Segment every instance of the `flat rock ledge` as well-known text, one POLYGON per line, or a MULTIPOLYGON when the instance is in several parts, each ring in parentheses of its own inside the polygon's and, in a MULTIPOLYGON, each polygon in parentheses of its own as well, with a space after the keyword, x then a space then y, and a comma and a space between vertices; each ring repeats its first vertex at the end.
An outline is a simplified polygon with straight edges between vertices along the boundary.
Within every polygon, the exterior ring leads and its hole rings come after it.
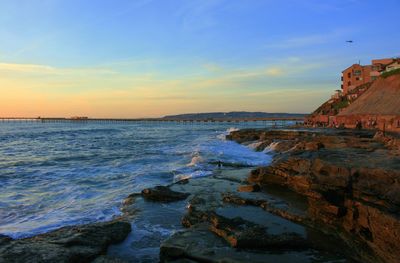
MULTIPOLYGON (((167 262, 296 262, 300 263, 309 262, 352 262, 352 255, 343 249, 337 238, 331 238, 325 242, 319 242, 330 236, 307 228, 300 224, 305 222, 303 212, 285 201, 277 196, 273 196, 266 193, 261 189, 257 191, 241 191, 241 186, 249 187, 241 178, 246 178, 250 169, 242 170, 229 170, 216 175, 189 181, 186 185, 170 185, 173 190, 191 193, 191 197, 188 201, 187 212, 183 217, 181 222, 185 229, 177 232, 162 242, 160 249, 160 262, 167 262)), ((295 194, 296 198, 300 195, 295 194)))
POLYGON ((82 263, 86 262, 107 263, 117 263, 122 261, 104 256, 109 245, 122 242, 131 231, 131 223, 121 220, 114 220, 114 221, 67 227, 64 227, 54 231, 29 238, 19 239, 15 240, 5 236, 0 236, 0 263, 18 263, 22 262, 26 263, 49 262, 82 263))

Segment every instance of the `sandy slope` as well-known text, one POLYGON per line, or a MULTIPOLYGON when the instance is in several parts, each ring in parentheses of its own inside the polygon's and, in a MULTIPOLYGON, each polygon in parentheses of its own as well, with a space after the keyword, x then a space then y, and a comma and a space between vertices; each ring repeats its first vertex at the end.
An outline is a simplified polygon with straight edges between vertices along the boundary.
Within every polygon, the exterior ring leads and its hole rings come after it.
POLYGON ((339 115, 371 114, 392 115, 400 115, 400 75, 394 75, 387 78, 381 78, 375 81, 372 86, 353 103, 343 110, 339 115))

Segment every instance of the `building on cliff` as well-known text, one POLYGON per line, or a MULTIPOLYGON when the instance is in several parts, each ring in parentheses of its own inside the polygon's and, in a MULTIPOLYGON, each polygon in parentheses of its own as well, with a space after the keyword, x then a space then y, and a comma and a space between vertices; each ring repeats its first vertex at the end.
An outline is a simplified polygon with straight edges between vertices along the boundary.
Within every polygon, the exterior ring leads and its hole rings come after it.
POLYGON ((354 89, 360 86, 375 80, 380 76, 382 72, 384 72, 388 69, 392 70, 400 67, 398 59, 390 58, 383 59, 378 59, 372 60, 372 65, 366 65, 354 64, 342 71, 342 78, 341 76, 342 83, 341 87, 344 95, 346 95, 354 89))
POLYGON ((342 72, 342 83, 341 87, 343 91, 343 95, 347 95, 350 91, 359 86, 369 82, 371 81, 371 76, 372 66, 370 65, 363 66, 359 64, 354 64, 343 71, 342 72))
POLYGON ((400 58, 396 58, 396 59, 391 62, 391 63, 386 66, 384 71, 387 72, 394 71, 392 70, 400 69, 400 58))

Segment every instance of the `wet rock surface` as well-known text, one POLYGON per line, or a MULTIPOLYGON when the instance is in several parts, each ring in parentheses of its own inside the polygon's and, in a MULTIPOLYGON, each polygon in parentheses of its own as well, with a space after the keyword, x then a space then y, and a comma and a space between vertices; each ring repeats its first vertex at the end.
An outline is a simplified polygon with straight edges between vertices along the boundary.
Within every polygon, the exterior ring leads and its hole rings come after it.
POLYGON ((258 184, 254 184, 252 185, 243 185, 238 187, 238 191, 241 192, 257 192, 261 190, 260 186, 258 184))
POLYGON ((179 192, 171 190, 169 187, 165 186, 157 186, 153 188, 144 189, 141 193, 143 197, 147 200, 162 202, 172 202, 186 199, 190 194, 188 193, 179 192))
POLYGON ((182 225, 187 229, 179 231, 161 243, 160 256, 161 262, 225 262, 327 262, 352 262, 355 257, 349 248, 340 245, 340 241, 336 238, 328 236, 317 229, 309 227, 305 224, 306 210, 308 206, 304 197, 285 189, 270 192, 262 189, 258 192, 242 192, 237 190, 242 186, 247 186, 245 181, 251 169, 243 169, 241 170, 226 170, 212 176, 205 178, 190 180, 188 184, 182 185, 175 184, 170 187, 175 191, 192 192, 186 214, 182 217, 182 225))
POLYGON ((96 259, 100 256, 105 254, 109 245, 122 242, 131 230, 131 226, 129 222, 119 220, 114 221, 62 228, 48 233, 35 236, 31 238, 12 240, 0 237, 0 262, 4 263, 13 262, 92 262, 121 262, 116 259, 103 257, 96 259))
POLYGON ((231 246, 236 248, 263 249, 281 249, 285 250, 310 248, 310 246, 301 234, 293 232, 284 232, 276 234, 269 234, 267 227, 245 220, 241 217, 228 218, 217 214, 212 214, 210 217, 210 224, 211 222, 210 230, 217 235, 223 238, 231 246))

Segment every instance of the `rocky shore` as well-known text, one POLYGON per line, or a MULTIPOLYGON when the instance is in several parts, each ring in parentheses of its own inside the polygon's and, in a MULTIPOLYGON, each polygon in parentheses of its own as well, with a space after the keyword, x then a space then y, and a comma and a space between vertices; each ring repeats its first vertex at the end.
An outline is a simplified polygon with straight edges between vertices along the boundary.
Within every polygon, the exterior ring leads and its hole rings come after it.
MULTIPOLYGON (((161 261, 166 262, 182 259, 198 262, 270 262, 276 261, 285 262, 397 262, 400 257, 400 218, 399 214, 400 196, 400 156, 398 139, 378 133, 355 131, 326 130, 322 131, 286 131, 240 130, 231 133, 227 138, 242 143, 255 145, 258 150, 267 149, 274 152, 274 160, 272 165, 251 170, 247 177, 243 177, 244 171, 231 172, 236 176, 229 176, 227 172, 218 177, 199 180, 197 184, 205 184, 209 186, 202 191, 197 191, 189 201, 188 211, 181 222, 187 229, 174 235, 164 242, 161 247, 161 261), (231 180, 230 184, 222 183, 231 180)), ((190 184, 172 186, 173 190, 195 193, 190 184)))
POLYGON ((381 133, 374 134, 370 132, 353 131, 341 131, 319 132, 305 131, 301 132, 289 131, 265 131, 243 130, 232 133, 228 138, 242 143, 248 141, 256 140, 260 141, 260 146, 275 142, 274 149, 276 153, 273 164, 267 167, 261 167, 252 171, 247 181, 267 187, 279 185, 303 196, 307 199, 308 207, 304 218, 292 218, 290 219, 321 230, 344 241, 355 254, 357 260, 364 262, 398 262, 400 255, 400 153, 400 142, 396 135, 390 136, 385 136, 381 133))
MULTIPOLYGON (((173 207, 182 213, 175 215, 181 227, 170 236, 158 239, 160 262, 397 262, 400 257, 400 147, 399 138, 369 131, 315 130, 260 130, 250 129, 233 132, 226 138, 243 144, 251 144, 259 151, 267 151, 274 156, 272 164, 266 167, 224 167, 216 171, 212 176, 180 181, 167 186, 159 186, 131 194, 124 200, 121 217, 110 222, 63 228, 49 233, 26 239, 14 240, 0 235, 0 262, 122 262, 109 252, 120 248, 111 245, 123 241, 131 230, 131 223, 146 212, 146 204, 156 211, 173 207)), ((160 222, 169 219, 157 217, 160 222)))

